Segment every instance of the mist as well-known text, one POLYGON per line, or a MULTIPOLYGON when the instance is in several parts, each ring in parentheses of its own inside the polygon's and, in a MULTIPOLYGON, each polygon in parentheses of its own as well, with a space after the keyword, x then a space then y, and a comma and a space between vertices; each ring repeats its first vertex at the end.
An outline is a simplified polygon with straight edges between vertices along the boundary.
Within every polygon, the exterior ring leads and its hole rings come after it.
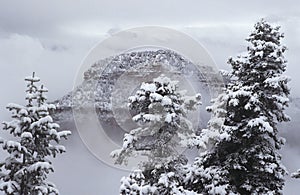
MULTIPOLYGON (((286 75, 291 77, 291 97, 295 98, 300 97, 299 57, 300 49, 300 19, 299 2, 291 0, 285 1, 253 1, 243 2, 235 0, 220 2, 216 0, 210 1, 200 1, 196 0, 188 1, 140 1, 136 0, 130 1, 69 1, 69 0, 41 2, 34 0, 27 1, 0 1, 0 26, 0 121, 10 120, 10 114, 4 107, 11 102, 24 104, 25 90, 24 78, 35 72, 45 86, 49 89, 48 100, 53 101, 62 97, 75 87, 74 83, 83 60, 94 46, 116 32, 135 27, 151 25, 169 27, 187 34, 204 46, 220 69, 230 69, 226 62, 230 56, 235 56, 246 49, 246 38, 253 28, 254 23, 263 17, 268 21, 282 26, 281 30, 285 35, 283 42, 288 48, 285 56, 288 61, 286 75)), ((77 194, 97 195, 102 194, 118 194, 120 179, 129 173, 109 166, 102 162, 91 154, 80 138, 74 126, 68 125, 61 128, 72 128, 73 135, 65 143, 68 152, 54 159, 55 172, 50 175, 50 180, 56 184, 62 195, 77 194)), ((290 173, 300 168, 300 158, 298 124, 300 109, 289 110, 292 116, 292 121, 280 127, 281 133, 287 139, 286 146, 282 149, 283 161, 290 173)), ((288 177, 284 190, 284 194, 293 194, 300 189, 300 181, 288 177)), ((6 133, 1 132, 0 137, 8 137, 6 133)), ((0 151, 1 158, 8 155, 0 151)))

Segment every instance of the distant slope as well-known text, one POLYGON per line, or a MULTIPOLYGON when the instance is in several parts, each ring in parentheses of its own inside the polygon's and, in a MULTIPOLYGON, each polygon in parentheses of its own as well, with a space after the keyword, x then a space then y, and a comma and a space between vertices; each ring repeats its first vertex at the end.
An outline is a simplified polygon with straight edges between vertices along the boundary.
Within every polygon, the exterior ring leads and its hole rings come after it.
POLYGON ((218 83, 219 75, 215 74, 211 67, 201 66, 200 70, 191 62, 175 52, 168 50, 158 50, 156 51, 144 51, 125 53, 99 61, 92 65, 83 75, 84 81, 71 92, 59 99, 53 102, 59 108, 55 114, 55 117, 61 120, 71 120, 72 116, 71 112, 73 108, 76 108, 76 105, 82 105, 89 106, 96 109, 99 119, 99 120, 109 122, 113 119, 113 114, 111 110, 111 94, 117 81, 125 72, 129 70, 131 71, 130 76, 137 78, 149 74, 155 74, 155 70, 149 66, 161 65, 165 69, 175 72, 188 78, 196 78, 194 85, 202 94, 204 96, 209 93, 208 84, 214 85, 213 82, 218 83), (206 81, 210 79, 209 83, 206 81))
MULTIPOLYGON (((203 104, 200 108, 200 123, 198 128, 200 129, 206 126, 206 123, 210 116, 205 110, 205 106, 210 105, 210 94, 209 87, 220 84, 220 75, 213 71, 212 67, 202 66, 198 68, 193 63, 182 56, 170 50, 158 50, 156 51, 142 51, 125 53, 105 59, 99 61, 92 65, 83 75, 84 81, 72 91, 61 98, 53 102, 58 108, 53 117, 60 121, 61 124, 67 124, 74 123, 72 109, 76 109, 76 105, 79 105, 95 109, 100 122, 108 129, 107 134, 118 142, 122 139, 122 128, 117 125, 112 109, 112 95, 114 87, 122 75, 127 72, 134 79, 140 79, 146 75, 157 74, 155 68, 149 66, 158 65, 187 78, 193 78, 191 82, 196 91, 201 93, 203 97, 202 100, 203 104)), ((299 145, 300 134, 298 132, 298 127, 300 127, 300 98, 291 98, 290 106, 287 110, 293 121, 280 125, 282 135, 287 138, 288 144, 295 145, 299 145)), ((227 83, 228 77, 227 72, 221 71, 222 76, 227 83)), ((124 105, 123 109, 127 109, 125 104, 128 99, 124 99, 124 105)), ((70 125, 73 127, 76 125, 70 125)))

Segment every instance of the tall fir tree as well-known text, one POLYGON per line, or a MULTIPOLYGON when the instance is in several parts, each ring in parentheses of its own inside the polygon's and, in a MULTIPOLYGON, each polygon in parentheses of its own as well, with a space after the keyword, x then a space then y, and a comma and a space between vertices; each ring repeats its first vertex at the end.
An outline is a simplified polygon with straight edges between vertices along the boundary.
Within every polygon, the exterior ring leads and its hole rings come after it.
POLYGON ((123 178, 121 182, 122 184, 120 190, 120 194, 174 194, 175 192, 185 194, 185 190, 180 184, 179 180, 183 180, 178 172, 181 166, 186 163, 186 158, 178 153, 176 147, 188 147, 193 145, 195 141, 195 133, 192 124, 187 118, 187 113, 192 110, 195 110, 200 103, 200 93, 193 96, 186 96, 182 91, 178 91, 178 85, 177 81, 173 81, 164 75, 162 75, 150 82, 144 82, 134 96, 129 97, 129 106, 133 114, 133 120, 139 124, 139 128, 132 130, 124 136, 123 145, 121 149, 113 151, 111 155, 115 158, 117 164, 125 163, 129 157, 133 157, 137 155, 142 155, 148 157, 148 160, 141 165, 141 171, 135 171, 128 176, 123 178))
POLYGON ((41 80, 33 74, 31 77, 24 78, 27 83, 26 95, 27 105, 25 106, 11 103, 7 105, 7 109, 12 112, 12 121, 8 122, 3 122, 5 129, 16 138, 13 140, 7 140, 1 139, 2 148, 10 154, 4 161, 0 163, 1 171, 0 180, 1 178, 0 190, 9 195, 18 195, 57 194, 59 193, 54 184, 46 180, 49 172, 54 171, 52 164, 49 157, 55 157, 57 153, 61 153, 65 152, 65 148, 63 145, 59 145, 61 138, 65 138, 72 133, 69 131, 58 131, 59 125, 54 123, 49 111, 56 109, 54 105, 45 103, 47 99, 45 94, 48 90, 43 86, 37 86, 37 83, 41 80))
MULTIPOLYGON (((254 25, 254 30, 247 39, 249 45, 246 52, 235 59, 230 58, 228 62, 232 67, 232 81, 228 84, 227 89, 218 97, 225 101, 226 109, 226 113, 224 119, 224 123, 217 132, 218 136, 214 135, 215 145, 212 149, 202 153, 196 160, 193 166, 189 167, 186 172, 187 180, 185 181, 188 189, 207 194, 280 194, 284 184, 284 177, 286 173, 286 169, 281 162, 281 157, 278 151, 284 143, 284 139, 278 136, 278 130, 277 123, 285 121, 289 121, 289 117, 284 113, 284 109, 288 106, 288 101, 289 89, 287 85, 289 78, 283 75, 286 69, 286 61, 283 55, 287 47, 281 45, 281 39, 285 36, 279 31, 280 27, 273 27, 263 19, 254 25)), ((205 139, 211 134, 215 134, 216 128, 208 128, 205 139)), ((219 101, 218 100, 213 108, 218 108, 219 101)))

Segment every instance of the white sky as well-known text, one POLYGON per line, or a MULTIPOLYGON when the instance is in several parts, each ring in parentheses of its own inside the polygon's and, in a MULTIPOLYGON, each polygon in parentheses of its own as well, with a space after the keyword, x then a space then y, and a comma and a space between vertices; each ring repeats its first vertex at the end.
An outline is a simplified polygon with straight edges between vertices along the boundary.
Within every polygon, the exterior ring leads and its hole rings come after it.
MULTIPOLYGON (((292 96, 300 97, 300 89, 298 85, 300 81, 298 64, 300 64, 300 19, 299 2, 292 0, 280 1, 268 0, 262 1, 258 0, 248 1, 233 0, 225 1, 210 0, 212 1, 192 0, 183 1, 167 0, 163 1, 157 0, 146 1, 140 0, 132 0, 122 1, 112 0, 108 1, 64 0, 41 1, 35 0, 20 1, 16 0, 3 1, 0 4, 0 120, 6 119, 7 113, 4 108, 7 103, 12 102, 22 103, 24 86, 23 77, 30 75, 32 71, 36 71, 50 91, 48 99, 53 100, 65 94, 72 89, 74 79, 81 62, 91 48, 114 32, 133 27, 152 25, 170 27, 184 32, 200 42, 210 53, 220 68, 228 69, 226 62, 229 56, 235 56, 240 52, 245 50, 246 43, 244 40, 250 32, 255 22, 264 17, 269 21, 281 25, 286 37, 283 41, 289 49, 286 53, 286 57, 289 63, 287 74, 292 77, 292 96)), ((290 186, 289 193, 293 190, 290 186)))

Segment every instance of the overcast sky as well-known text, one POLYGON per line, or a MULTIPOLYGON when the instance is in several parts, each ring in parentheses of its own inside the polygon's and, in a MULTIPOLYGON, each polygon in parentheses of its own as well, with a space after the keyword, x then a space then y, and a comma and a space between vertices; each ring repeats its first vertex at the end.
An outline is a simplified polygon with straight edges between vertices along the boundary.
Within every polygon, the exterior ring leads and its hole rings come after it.
MULTIPOLYGON (((120 2, 115 0, 105 2, 101 1, 79 1, 63 0, 45 1, 29 0, 27 1, 1 1, 0 24, 0 76, 2 80, 10 79, 14 88, 20 85, 21 78, 33 71, 37 72, 51 90, 53 85, 55 92, 52 96, 62 95, 72 88, 73 80, 77 70, 82 60, 87 54, 90 49, 110 34, 128 28, 148 25, 167 26, 185 32, 200 42, 210 53, 220 68, 230 68, 225 64, 229 56, 234 56, 245 49, 246 42, 244 40, 253 28, 254 23, 263 17, 272 22, 280 24, 286 36, 284 42, 289 49, 286 55, 289 61, 288 74, 297 80, 299 60, 296 55, 300 52, 300 14, 294 1, 250 1, 246 2, 236 1, 180 1, 169 0, 165 1, 149 1, 133 0, 120 2), (60 86, 53 81, 49 82, 53 76, 60 86)), ((300 96, 296 89, 296 82, 292 82, 293 92, 300 96)), ((1 88, 7 89, 7 83, 0 82, 1 88)))
MULTIPOLYGON (((130 28, 151 25, 169 27, 186 33, 196 39, 206 48, 220 68, 229 69, 226 63, 229 56, 235 56, 246 49, 246 44, 244 40, 253 28, 254 23, 263 17, 269 21, 281 25, 285 36, 284 43, 289 49, 286 53, 286 57, 289 63, 287 74, 292 77, 292 96, 300 97, 299 77, 300 51, 300 18, 299 3, 294 0, 279 1, 269 0, 262 1, 258 0, 246 1, 235 0, 223 1, 212 0, 208 1, 196 0, 179 1, 171 0, 153 0, 149 1, 137 0, 129 0, 123 1, 111 0, 106 2, 99 0, 92 1, 80 0, 75 1, 69 0, 56 0, 48 1, 30 0, 24 1, 8 0, 1 0, 0 6, 0 119, 6 118, 7 113, 4 108, 8 102, 22 103, 24 86, 23 78, 35 71, 50 90, 49 99, 53 100, 65 94, 73 88, 73 82, 82 61, 90 49, 113 33, 130 28)), ((293 192, 293 187, 289 186, 288 192, 293 192)), ((293 181, 294 188, 298 184, 293 181)))

